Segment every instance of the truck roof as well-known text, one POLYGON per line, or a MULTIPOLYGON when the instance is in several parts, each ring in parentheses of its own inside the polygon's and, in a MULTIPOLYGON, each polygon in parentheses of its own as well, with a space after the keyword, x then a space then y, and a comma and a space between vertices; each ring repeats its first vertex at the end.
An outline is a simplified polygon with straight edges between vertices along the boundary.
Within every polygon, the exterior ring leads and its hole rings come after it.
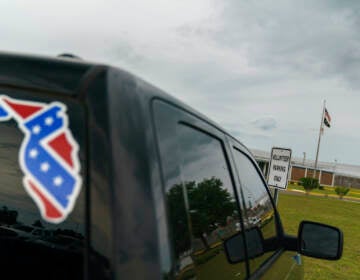
POLYGON ((131 78, 138 84, 142 84, 148 89, 153 89, 147 92, 159 98, 181 107, 196 114, 204 120, 221 130, 240 144, 250 152, 240 141, 224 130, 221 126, 193 108, 175 97, 152 85, 144 81, 140 78, 128 72, 118 68, 109 66, 103 64, 86 61, 76 57, 62 56, 54 57, 48 56, 30 55, 7 52, 0 52, 0 87, 13 87, 40 91, 45 92, 49 92, 71 96, 77 96, 85 84, 95 78, 99 71, 113 69, 122 73, 125 80, 131 78))
POLYGON ((101 66, 99 64, 89 63, 76 58, 62 57, 51 57, 28 55, 22 55, 3 52, 0 52, 0 85, 2 86, 26 88, 31 88, 32 90, 49 91, 70 95, 76 94, 76 90, 88 71, 95 67, 101 66))

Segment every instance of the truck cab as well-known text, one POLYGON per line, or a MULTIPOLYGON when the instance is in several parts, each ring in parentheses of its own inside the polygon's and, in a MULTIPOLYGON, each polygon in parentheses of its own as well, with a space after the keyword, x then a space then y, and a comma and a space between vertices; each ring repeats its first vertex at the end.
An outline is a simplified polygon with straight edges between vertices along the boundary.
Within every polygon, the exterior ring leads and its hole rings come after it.
POLYGON ((342 251, 342 232, 334 227, 305 221, 300 225, 298 237, 286 235, 269 189, 250 151, 238 140, 205 116, 154 86, 119 68, 84 61, 78 58, 68 57, 54 58, 0 53, 0 270, 11 279, 35 278, 40 279, 284 279, 290 276, 301 279, 303 268, 299 261, 299 254, 331 260, 340 259, 342 251), (37 229, 38 234, 24 229, 37 229))

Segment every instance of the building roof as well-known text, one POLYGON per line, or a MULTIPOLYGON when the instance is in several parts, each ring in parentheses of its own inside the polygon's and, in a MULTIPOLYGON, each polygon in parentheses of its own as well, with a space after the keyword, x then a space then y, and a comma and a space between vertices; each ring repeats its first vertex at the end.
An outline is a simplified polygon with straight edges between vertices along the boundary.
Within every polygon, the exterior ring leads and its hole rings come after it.
MULTIPOLYGON (((338 175, 348 176, 360 178, 360 165, 353 165, 340 163, 330 162, 326 162, 318 161, 318 168, 323 171, 334 172, 338 175)), ((305 163, 302 158, 292 157, 292 162, 291 160, 292 165, 300 166, 310 168, 314 168, 315 162, 314 160, 305 160, 305 163)), ((256 159, 262 161, 269 161, 271 152, 255 149, 250 149, 255 158, 256 159)))

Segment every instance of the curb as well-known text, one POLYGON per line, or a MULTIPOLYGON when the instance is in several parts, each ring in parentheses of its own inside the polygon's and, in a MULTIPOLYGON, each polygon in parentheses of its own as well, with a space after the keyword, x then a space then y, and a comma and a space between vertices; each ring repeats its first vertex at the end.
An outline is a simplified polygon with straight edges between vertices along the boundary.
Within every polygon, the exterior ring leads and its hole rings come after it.
MULTIPOLYGON (((344 197, 341 199, 338 197, 340 196, 330 194, 330 195, 314 193, 309 193, 308 195, 312 196, 323 197, 328 197, 340 200, 348 201, 355 202, 360 202, 360 198, 352 197, 344 197)), ((287 192, 300 193, 305 195, 306 193, 307 192, 300 190, 288 189, 284 192, 287 192)))

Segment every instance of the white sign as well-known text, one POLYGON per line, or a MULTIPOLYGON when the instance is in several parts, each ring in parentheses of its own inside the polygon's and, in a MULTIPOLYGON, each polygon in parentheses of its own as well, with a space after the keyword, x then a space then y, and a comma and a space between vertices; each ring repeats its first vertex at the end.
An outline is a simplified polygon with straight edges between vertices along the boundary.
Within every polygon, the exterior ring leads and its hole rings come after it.
POLYGON ((279 148, 272 148, 270 164, 268 179, 268 185, 272 187, 285 190, 287 188, 288 180, 288 175, 290 167, 291 159, 291 149, 279 148))

